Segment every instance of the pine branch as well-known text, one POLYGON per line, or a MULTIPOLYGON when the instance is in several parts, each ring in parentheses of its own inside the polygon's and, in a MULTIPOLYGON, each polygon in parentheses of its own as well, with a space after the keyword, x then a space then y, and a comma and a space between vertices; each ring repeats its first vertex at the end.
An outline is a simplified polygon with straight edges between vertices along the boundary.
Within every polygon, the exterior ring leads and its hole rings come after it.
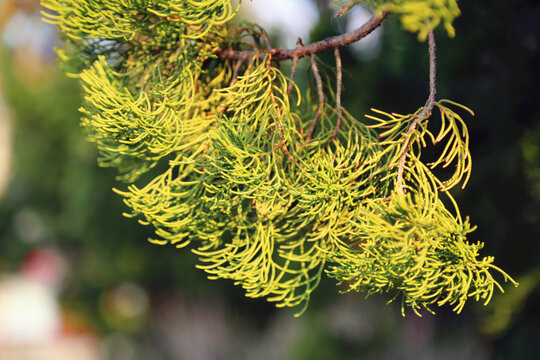
POLYGON ((318 109, 314 119, 312 121, 305 143, 307 144, 310 140, 315 130, 316 125, 319 118, 321 116, 324 105, 324 97, 322 81, 316 62, 316 55, 312 53, 311 58, 311 64, 312 70, 316 80, 319 103, 318 109))
MULTIPOLYGON (((298 57, 293 57, 293 61, 291 71, 290 77, 291 81, 288 86, 287 95, 291 96, 290 95, 292 91, 294 83, 294 80, 296 73, 298 65, 299 59, 298 57)), ((304 46, 301 38, 299 36, 297 39, 296 46, 297 44, 297 49, 304 46)))
MULTIPOLYGON (((402 297, 402 307, 407 306, 420 316, 419 309, 451 304, 458 313, 470 297, 488 302, 495 288, 502 289, 489 271, 501 272, 505 281, 515 282, 493 264, 493 257, 478 258, 482 244, 470 244, 465 237, 475 228, 461 218, 457 204, 447 190, 469 177, 471 166, 468 131, 464 120, 447 105, 470 109, 448 100, 436 101, 436 68, 434 27, 441 23, 452 36, 452 20, 460 14, 456 0, 422 0, 362 1, 373 7, 376 15, 355 31, 304 46, 300 39, 295 49, 272 48, 264 30, 256 25, 222 26, 236 14, 229 0, 134 2, 75 0, 42 0, 51 13, 44 15, 61 28, 69 43, 69 50, 58 52, 63 61, 73 63, 73 74, 80 78, 84 93, 82 125, 100 150, 100 165, 117 167, 123 180, 132 184, 120 193, 131 210, 129 214, 156 228, 154 243, 184 247, 191 244, 209 278, 228 278, 244 288, 248 297, 265 297, 280 307, 303 305, 302 312, 324 273, 352 289, 370 294, 393 292, 402 297), (405 28, 417 34, 422 41, 429 36, 430 80, 428 102, 412 114, 402 115, 375 110, 374 125, 365 125, 341 106, 342 68, 339 48, 358 41, 380 26, 390 12, 399 15, 405 28), (308 103, 294 81, 300 58, 310 56, 319 106, 308 103), (336 89, 325 94, 316 59, 317 53, 333 49, 336 62, 336 89), (428 139, 444 147, 439 157, 429 165, 421 161, 421 150, 428 139), (433 133, 426 123, 435 105, 442 117, 438 134, 433 133), (437 166, 445 167, 456 165, 448 180, 442 181, 431 170, 437 166), (141 176, 158 164, 170 166, 147 183, 141 176), (290 77, 285 76, 278 68, 280 60, 293 60, 290 77), (443 193, 454 207, 448 210, 439 196, 443 193), (296 102, 291 104, 291 93, 294 88, 296 102), (250 36, 256 40, 254 44, 244 40, 250 36), (220 61, 206 61, 217 56, 220 61)), ((349 1, 342 12, 358 1, 349 1)))
POLYGON ((352 10, 353 7, 357 5, 357 1, 353 0, 349 0, 347 3, 340 8, 335 16, 336 17, 341 17, 351 10, 352 10))
POLYGON ((329 37, 323 40, 307 45, 293 49, 288 49, 276 48, 268 50, 250 51, 241 51, 230 49, 218 49, 215 53, 219 58, 230 60, 242 60, 247 61, 258 54, 260 58, 264 58, 267 54, 271 54, 272 60, 277 61, 288 60, 296 58, 300 58, 324 51, 349 45, 365 37, 381 25, 383 21, 387 18, 389 12, 384 12, 379 16, 373 16, 359 28, 351 32, 342 35, 329 37))
POLYGON ((334 139, 340 129, 343 116, 343 112, 341 103, 342 81, 342 66, 339 48, 335 48, 334 51, 336 62, 337 77, 336 90, 336 99, 337 115, 338 113, 336 126, 332 134, 332 139, 334 139))
POLYGON ((429 86, 430 92, 427 103, 421 112, 410 125, 405 135, 405 140, 402 145, 400 153, 400 157, 398 165, 397 182, 397 189, 399 194, 404 194, 403 183, 403 174, 405 167, 406 159, 410 141, 410 137, 420 121, 430 116, 435 105, 436 89, 436 45, 433 30, 430 30, 428 35, 429 47, 430 71, 430 82, 429 86))

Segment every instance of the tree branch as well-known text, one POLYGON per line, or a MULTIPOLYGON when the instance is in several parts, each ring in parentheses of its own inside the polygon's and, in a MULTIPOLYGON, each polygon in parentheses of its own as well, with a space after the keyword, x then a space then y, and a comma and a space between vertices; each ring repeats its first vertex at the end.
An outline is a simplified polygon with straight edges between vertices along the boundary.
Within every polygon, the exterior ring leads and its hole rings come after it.
POLYGON ((405 166, 408 149, 410 142, 411 135, 420 121, 430 116, 434 107, 436 94, 436 45, 433 30, 430 30, 428 35, 430 67, 430 82, 429 87, 430 93, 426 104, 421 112, 410 125, 405 135, 405 140, 402 145, 400 159, 398 164, 397 183, 396 182, 398 193, 404 194, 403 183, 403 174, 405 166))
POLYGON ((341 126, 342 116, 343 118, 343 113, 341 103, 342 81, 342 68, 341 59, 340 55, 339 48, 334 48, 336 63, 337 76, 336 93, 337 120, 336 126, 330 139, 334 139, 338 132, 341 126))
POLYGON ((312 70, 316 80, 319 100, 319 107, 310 127, 305 143, 306 144, 309 142, 314 132, 317 122, 319 118, 322 113, 324 104, 324 97, 322 79, 319 73, 318 68, 316 64, 316 55, 312 54, 311 57, 311 64, 312 70))
POLYGON ((335 17, 341 17, 352 9, 357 3, 353 0, 349 0, 346 4, 341 7, 335 17))
POLYGON ((359 28, 349 33, 337 36, 333 36, 317 42, 295 49, 288 49, 276 48, 267 50, 251 51, 246 50, 242 51, 230 49, 218 49, 215 54, 222 59, 247 61, 257 54, 262 57, 268 54, 272 54, 272 60, 277 61, 306 57, 323 51, 342 47, 354 43, 365 37, 382 24, 388 15, 388 12, 383 12, 380 17, 373 16, 359 28))
MULTIPOLYGON (((293 88, 294 80, 296 73, 298 65, 299 58, 297 57, 293 57, 293 61, 291 70, 290 79, 291 80, 288 86, 287 94, 289 97, 291 93, 293 88)), ((303 46, 304 46, 301 38, 299 36, 297 39, 296 46, 297 44, 297 49, 303 46)))

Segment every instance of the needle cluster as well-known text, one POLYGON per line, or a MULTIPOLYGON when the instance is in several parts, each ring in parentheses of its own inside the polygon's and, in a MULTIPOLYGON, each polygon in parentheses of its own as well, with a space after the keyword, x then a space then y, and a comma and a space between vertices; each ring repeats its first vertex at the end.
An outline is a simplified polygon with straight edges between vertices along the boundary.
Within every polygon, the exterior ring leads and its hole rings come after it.
MULTIPOLYGON (((429 99, 428 104, 408 116, 374 110, 370 125, 347 112, 341 105, 341 62, 339 48, 346 36, 310 47, 299 42, 296 50, 272 49, 264 31, 254 24, 228 22, 236 14, 229 0, 122 0, 43 0, 47 19, 60 27, 67 45, 58 53, 69 74, 79 79, 83 88, 82 125, 99 150, 99 165, 118 168, 120 180, 127 185, 116 188, 130 210, 125 214, 157 229, 151 242, 190 248, 200 258, 197 267, 207 272, 210 279, 231 279, 251 297, 264 297, 280 306, 300 306, 301 314, 324 273, 338 281, 346 291, 355 290, 369 294, 389 292, 419 314, 418 309, 449 304, 460 312, 468 298, 489 302, 495 288, 502 289, 491 272, 501 273, 505 281, 514 281, 493 264, 493 257, 478 257, 482 244, 470 244, 466 238, 473 228, 463 220, 449 190, 458 184, 465 185, 472 169, 466 124, 459 113, 470 110, 452 101, 429 99), (308 94, 301 94, 293 80, 299 57, 309 55, 316 85, 308 94), (316 52, 334 48, 337 79, 322 79, 316 63, 316 52), (441 147, 440 155, 429 164, 424 161, 420 151, 429 144, 441 147), (277 65, 287 59, 293 60, 293 73, 287 77, 277 65), (439 166, 453 169, 443 181, 434 173, 439 166), (335 91, 323 90, 323 81, 336 84, 335 91)), ((369 1, 380 12, 353 36, 365 36, 393 12, 401 15, 405 26, 423 38, 440 22, 449 23, 458 10, 453 0, 369 1)))

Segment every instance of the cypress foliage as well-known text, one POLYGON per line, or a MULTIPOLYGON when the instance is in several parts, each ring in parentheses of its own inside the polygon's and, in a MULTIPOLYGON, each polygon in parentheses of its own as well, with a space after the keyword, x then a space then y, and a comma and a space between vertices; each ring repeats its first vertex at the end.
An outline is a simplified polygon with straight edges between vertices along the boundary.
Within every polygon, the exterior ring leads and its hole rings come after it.
POLYGON ((316 65, 316 52, 328 49, 322 43, 290 50, 268 49, 267 36, 256 24, 230 22, 236 11, 229 0, 42 0, 46 19, 60 27, 66 46, 57 53, 68 74, 80 79, 85 95, 81 110, 83 128, 99 150, 99 165, 118 168, 120 181, 127 184, 116 190, 131 210, 125 214, 157 229, 151 242, 191 248, 200 258, 199 266, 211 279, 226 278, 243 287, 248 297, 264 297, 280 306, 299 306, 301 314, 324 273, 347 288, 369 294, 390 292, 415 311, 449 303, 459 313, 469 297, 489 302, 495 288, 502 289, 492 273, 500 273, 505 281, 516 282, 493 264, 493 257, 478 257, 482 244, 470 244, 465 237, 475 228, 462 218, 449 190, 458 185, 465 186, 471 170, 467 128, 462 116, 473 111, 449 100, 435 100, 434 43, 432 30, 441 23, 452 37, 452 20, 460 13, 455 0, 349 1, 343 9, 362 2, 374 9, 375 16, 357 36, 365 36, 392 12, 401 17, 405 29, 417 33, 420 41, 429 37, 432 71, 429 102, 413 114, 403 115, 373 110, 370 125, 354 117, 341 106, 341 64, 338 48, 350 40, 335 39, 337 91, 322 91, 322 80, 316 65), (302 95, 294 83, 294 73, 299 57, 310 55, 317 86, 318 103, 302 95), (429 143, 441 147, 440 157, 429 164, 422 161, 421 150, 429 143), (293 72, 288 77, 278 69, 278 62, 293 59, 293 72), (140 177, 154 168, 166 169, 146 184, 140 177), (432 172, 440 166, 454 169, 447 179, 441 179, 432 172))

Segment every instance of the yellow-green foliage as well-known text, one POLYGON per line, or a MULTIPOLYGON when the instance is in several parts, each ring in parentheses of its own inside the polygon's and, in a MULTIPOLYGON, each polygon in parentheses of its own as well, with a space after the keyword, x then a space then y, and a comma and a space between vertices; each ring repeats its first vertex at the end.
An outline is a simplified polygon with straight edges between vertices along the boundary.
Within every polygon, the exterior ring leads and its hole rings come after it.
POLYGON ((433 29, 442 23, 450 37, 455 37, 455 30, 452 24, 453 20, 460 15, 460 10, 457 4, 457 0, 355 0, 359 3, 364 4, 375 9, 378 13, 386 11, 400 15, 401 21, 405 29, 418 34, 419 40, 425 40, 430 29, 433 29))
POLYGON ((181 38, 201 38, 215 25, 223 24, 230 20, 235 12, 232 7, 230 0, 170 0, 166 1, 154 0, 98 0, 90 1, 68 0, 43 0, 42 4, 52 12, 43 12, 47 20, 57 25, 65 35, 75 40, 119 39, 129 42, 137 42, 141 39, 145 42, 153 42, 158 40, 154 36, 160 37, 164 42, 170 44, 172 40, 181 38))
MULTIPOLYGON (((72 75, 79 78, 85 93, 81 124, 100 152, 99 165, 116 167, 128 188, 115 190, 124 197, 131 216, 157 229, 153 243, 189 247, 201 259, 197 267, 206 271, 211 279, 226 278, 243 287, 249 297, 264 297, 280 306, 306 305, 324 272, 350 289, 372 293, 391 292, 414 310, 449 303, 459 312, 469 297, 488 302, 497 284, 489 270, 501 272, 506 281, 508 276, 492 264, 492 257, 477 259, 481 244, 469 244, 465 238, 472 229, 467 220, 463 221, 448 190, 459 184, 465 185, 472 169, 465 122, 454 110, 462 107, 445 99, 435 104, 440 117, 438 133, 428 126, 429 116, 419 120, 413 132, 407 131, 423 109, 407 116, 376 111, 369 127, 344 110, 341 130, 333 137, 338 115, 333 94, 327 94, 313 137, 307 137, 319 104, 307 101, 267 55, 257 54, 243 64, 215 57, 219 48, 247 49, 244 39, 260 37, 261 28, 249 24, 233 25, 224 23, 234 14, 229 1, 74 1, 44 0, 43 6, 57 13, 46 16, 64 32, 68 47, 58 53, 72 75), (421 159, 421 149, 429 142, 441 145, 440 156, 427 166, 421 159), (398 190, 396 180, 404 145, 408 142, 403 169, 404 192, 398 190), (431 170, 440 164, 455 170, 442 182, 431 170), (141 175, 157 174, 150 182, 141 175)), ((437 4, 446 9, 446 1, 385 2, 388 10, 437 4)), ((425 20, 424 12, 418 11, 416 22, 425 20)))

